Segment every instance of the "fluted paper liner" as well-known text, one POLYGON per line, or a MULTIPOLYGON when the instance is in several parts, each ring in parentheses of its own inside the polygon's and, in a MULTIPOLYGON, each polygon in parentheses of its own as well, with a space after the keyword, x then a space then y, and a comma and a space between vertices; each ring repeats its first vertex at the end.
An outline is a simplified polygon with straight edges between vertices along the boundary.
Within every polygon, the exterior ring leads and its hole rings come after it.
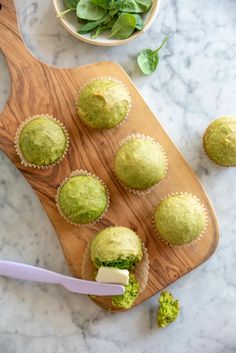
POLYGON ((135 194, 140 196, 149 194, 152 190, 156 188, 165 178, 167 173, 168 167, 168 161, 166 153, 163 147, 153 138, 149 136, 143 135, 145 134, 135 133, 137 134, 132 134, 127 136, 126 138, 121 141, 113 159, 113 172, 117 180, 122 186, 124 189, 135 194), (115 157, 121 147, 125 144, 134 139, 141 139, 153 142, 158 146, 162 152, 165 160, 165 171, 163 176, 161 180, 151 187, 146 189, 139 190, 130 188, 127 186, 121 181, 116 173, 114 163, 115 157))
POLYGON ((81 93, 86 86, 92 82, 98 80, 110 80, 115 82, 121 85, 125 90, 129 98, 128 104, 129 104, 127 113, 123 120, 115 126, 110 128, 94 128, 89 126, 80 119, 82 123, 86 125, 87 127, 92 129, 95 130, 108 130, 116 128, 121 126, 128 118, 130 114, 132 106, 132 101, 130 93, 128 89, 124 83, 120 80, 112 76, 97 76, 93 78, 92 78, 85 83, 79 91, 79 93, 76 100, 76 110, 79 117, 80 118, 78 111, 79 111, 79 101, 81 93))
POLYGON ((144 244, 143 242, 142 244, 143 252, 143 256, 141 261, 135 266, 132 272, 133 272, 139 284, 139 294, 141 294, 145 289, 147 285, 149 273, 149 258, 147 249, 144 244))
POLYGON ((81 170, 76 170, 74 171, 67 177, 63 180, 57 190, 56 198, 55 199, 57 208, 62 217, 69 223, 72 225, 75 225, 81 227, 85 227, 96 223, 103 218, 108 209, 110 205, 110 200, 109 191, 105 183, 96 175, 86 170, 80 169, 81 170), (94 178, 100 182, 103 186, 105 188, 106 194, 107 204, 105 209, 101 215, 97 219, 92 222, 83 224, 73 222, 66 217, 62 210, 60 206, 59 200, 59 196, 61 189, 66 183, 68 181, 73 177, 75 177, 76 176, 89 176, 94 178))
MULTIPOLYGON (((134 274, 139 284, 139 295, 143 292, 146 287, 148 281, 149 271, 149 258, 147 250, 144 244, 142 242, 143 254, 142 260, 129 272, 134 273, 134 274)), ((97 269, 94 265, 91 259, 90 249, 92 239, 88 244, 84 254, 84 257, 81 270, 81 276, 83 279, 90 280, 94 280, 96 276, 97 269)))
POLYGON ((177 193, 172 193, 168 194, 160 200, 160 201, 157 205, 154 210, 153 219, 152 218, 153 227, 158 238, 164 243, 169 246, 173 248, 187 248, 192 246, 196 244, 203 236, 205 234, 208 223, 208 215, 205 207, 197 196, 189 192, 175 192, 177 193), (205 225, 200 235, 192 241, 188 243, 181 245, 176 245, 170 244, 167 240, 163 239, 161 235, 159 233, 156 227, 155 220, 155 212, 160 203, 168 197, 170 196, 181 195, 185 195, 183 194, 190 195, 195 198, 202 207, 204 211, 205 217, 205 225))
POLYGON ((17 155, 19 156, 21 160, 21 164, 22 164, 27 167, 31 167, 41 169, 47 169, 56 165, 60 163, 64 158, 69 148, 69 135, 66 128, 65 127, 62 122, 52 116, 51 116, 47 114, 39 114, 28 118, 21 123, 17 129, 15 136, 15 147, 17 155), (66 146, 63 154, 60 159, 53 163, 46 165, 38 165, 28 162, 25 158, 21 152, 19 142, 20 134, 23 128, 31 121, 41 117, 45 117, 54 121, 61 127, 65 136, 66 140, 66 146))

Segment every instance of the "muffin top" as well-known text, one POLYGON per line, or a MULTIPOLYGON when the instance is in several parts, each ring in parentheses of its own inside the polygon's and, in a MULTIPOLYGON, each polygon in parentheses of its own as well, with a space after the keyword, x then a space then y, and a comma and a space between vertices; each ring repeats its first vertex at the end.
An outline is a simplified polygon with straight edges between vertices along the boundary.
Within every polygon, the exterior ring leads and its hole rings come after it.
POLYGON ((177 194, 168 196, 160 202, 155 211, 154 218, 155 227, 160 237, 167 242, 172 245, 183 245, 188 243, 200 236, 204 229, 207 221, 204 207, 203 207, 198 199, 190 194, 185 193, 183 194, 177 194))
POLYGON ((109 227, 98 233, 92 241, 91 246, 91 259, 96 267, 104 266, 120 268, 121 269, 130 269, 142 259, 142 246, 141 241, 135 232, 125 227, 120 227, 109 227))
POLYGON ((101 79, 94 79, 83 88, 78 98, 77 105, 77 111, 81 120, 88 126, 92 128, 101 129, 113 128, 119 124, 127 115, 129 111, 130 101, 130 97, 126 88, 120 83, 112 79, 101 79))
POLYGON ((46 166, 51 165, 55 163, 61 159, 67 147, 67 139, 63 130, 59 123, 52 119, 46 116, 40 116, 27 122, 21 130, 19 136, 19 141, 18 143, 20 152, 27 163, 41 166, 46 166))
POLYGON ((222 117, 212 122, 208 127, 205 133, 203 138, 204 146, 205 151, 209 158, 218 164, 226 167, 231 166, 236 166, 236 118, 228 117, 222 117))
POLYGON ((137 190, 143 190, 152 187, 165 177, 166 169, 166 159, 165 154, 160 146, 152 139, 138 138, 133 137, 123 144, 119 149, 115 157, 114 164, 115 173, 120 181, 129 188, 137 190))
POLYGON ((96 178, 92 176, 79 175, 77 176, 73 176, 67 181, 64 184, 59 190, 58 195, 58 203, 61 211, 65 218, 71 222, 77 224, 86 224, 91 223, 99 218, 105 211, 107 207, 108 203, 108 197, 107 192, 105 188, 101 182, 96 178))

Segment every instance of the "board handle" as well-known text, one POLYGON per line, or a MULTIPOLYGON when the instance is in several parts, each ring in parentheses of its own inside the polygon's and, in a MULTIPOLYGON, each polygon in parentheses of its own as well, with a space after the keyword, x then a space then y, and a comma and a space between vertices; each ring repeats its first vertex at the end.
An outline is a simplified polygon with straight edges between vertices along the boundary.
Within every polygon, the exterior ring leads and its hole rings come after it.
POLYGON ((16 12, 15 4, 15 0, 0 0, 0 48, 3 52, 9 66, 10 72, 14 69, 24 66, 26 62, 31 62, 36 59, 34 59, 26 48, 24 44, 19 30, 16 12))

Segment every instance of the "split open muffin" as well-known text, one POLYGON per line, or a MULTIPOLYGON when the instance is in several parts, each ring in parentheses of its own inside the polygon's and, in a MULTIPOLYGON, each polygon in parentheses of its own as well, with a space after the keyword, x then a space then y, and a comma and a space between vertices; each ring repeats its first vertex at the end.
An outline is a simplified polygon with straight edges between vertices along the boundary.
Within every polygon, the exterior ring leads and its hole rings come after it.
POLYGON ((98 271, 102 268, 107 268, 114 269, 114 274, 116 273, 115 269, 119 269, 128 272, 129 270, 129 276, 127 284, 125 286, 125 293, 121 296, 113 296, 110 300, 110 306, 126 309, 132 307, 138 297, 139 293, 145 289, 147 283, 149 263, 147 252, 138 235, 127 227, 116 226, 114 227, 109 227, 96 234, 88 246, 84 259, 82 267, 82 277, 85 279, 94 280, 98 271))
POLYGON ((63 124, 54 118, 46 114, 44 115, 37 115, 27 119, 19 127, 16 134, 16 150, 21 159, 22 163, 28 166, 42 168, 52 166, 61 161, 67 151, 69 144, 69 139, 68 134, 63 124))
POLYGON ((130 95, 126 87, 119 81, 111 77, 105 78, 96 78, 87 83, 80 93, 76 103, 77 112, 82 122, 91 128, 98 129, 109 129, 117 126, 127 118, 130 109, 131 103, 130 95))

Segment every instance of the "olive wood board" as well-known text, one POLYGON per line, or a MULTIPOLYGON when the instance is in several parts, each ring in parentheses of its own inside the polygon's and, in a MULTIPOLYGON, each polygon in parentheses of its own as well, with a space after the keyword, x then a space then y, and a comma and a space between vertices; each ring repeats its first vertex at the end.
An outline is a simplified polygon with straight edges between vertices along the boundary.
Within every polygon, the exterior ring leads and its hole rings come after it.
MULTIPOLYGON (((146 288, 137 300, 136 305, 141 303, 153 295, 206 261, 213 253, 216 248, 218 240, 218 224, 213 208, 202 186, 194 173, 143 99, 130 79, 120 66, 112 62, 101 62, 76 68, 67 69, 51 67, 39 61, 28 52, 23 43, 18 27, 14 0, 0 0, 1 5, 0 16, 0 46, 5 56, 11 76, 11 93, 6 105, 0 117, 0 148, 22 173, 38 196, 40 201, 55 229, 69 267, 73 276, 80 277, 83 255, 88 242, 95 233, 109 226, 118 225, 129 227, 139 234, 148 249, 150 264, 149 280, 146 288), (148 195, 137 196, 123 189, 114 176, 112 170, 112 162, 114 154, 121 140, 132 133, 141 133, 153 137, 165 148, 169 163, 167 177, 148 195), (202 239, 190 247, 173 248, 165 244, 156 237, 152 225, 153 212, 156 205, 162 198, 169 194, 182 191, 195 194, 204 204, 208 214, 208 224, 205 234, 202 239), (81 87, 89 80, 98 76, 112 76, 122 81, 129 89, 132 99, 132 108, 129 118, 120 127, 108 130, 96 131, 86 128, 80 121, 75 110, 75 101, 81 87), (15 151, 14 140, 17 128, 26 118, 41 113, 47 113, 61 120, 68 130, 70 137, 70 145, 69 152, 61 163, 49 169, 34 169, 22 165, 15 151), (110 193, 111 203, 109 209, 104 218, 94 225, 83 227, 79 227, 68 224, 60 215, 55 204, 55 197, 58 186, 75 169, 85 169, 98 175, 107 185, 110 193)), ((97 299, 96 303, 108 310, 105 300, 97 299)))

